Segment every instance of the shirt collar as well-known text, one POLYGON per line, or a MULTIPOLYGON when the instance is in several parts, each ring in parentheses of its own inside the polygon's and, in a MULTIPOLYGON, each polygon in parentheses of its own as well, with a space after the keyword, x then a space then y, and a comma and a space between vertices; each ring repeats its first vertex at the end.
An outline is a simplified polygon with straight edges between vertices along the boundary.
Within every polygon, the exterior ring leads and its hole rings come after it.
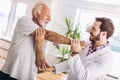
POLYGON ((108 41, 106 41, 108 42, 104 44, 95 48, 93 48, 93 44, 91 43, 90 42, 89 49, 89 53, 88 51, 89 54, 102 49, 105 48, 105 47, 110 45, 108 41))

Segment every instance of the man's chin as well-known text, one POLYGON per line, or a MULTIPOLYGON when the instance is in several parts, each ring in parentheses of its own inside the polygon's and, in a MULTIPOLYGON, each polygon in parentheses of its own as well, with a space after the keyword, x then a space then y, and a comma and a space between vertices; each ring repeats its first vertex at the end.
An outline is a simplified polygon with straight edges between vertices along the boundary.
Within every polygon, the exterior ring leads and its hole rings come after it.
POLYGON ((95 43, 95 41, 91 39, 88 39, 93 43, 95 43))
POLYGON ((91 41, 93 41, 93 39, 91 38, 88 39, 91 41))
POLYGON ((42 27, 46 27, 46 24, 41 24, 42 27))
POLYGON ((39 24, 43 27, 47 26, 46 25, 45 22, 39 21, 39 24))

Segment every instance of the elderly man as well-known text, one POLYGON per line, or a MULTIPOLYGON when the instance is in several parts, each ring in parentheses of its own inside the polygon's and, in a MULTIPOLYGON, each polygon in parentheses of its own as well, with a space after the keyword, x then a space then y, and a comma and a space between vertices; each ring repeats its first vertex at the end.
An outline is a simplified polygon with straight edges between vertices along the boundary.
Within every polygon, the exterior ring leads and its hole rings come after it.
POLYGON ((67 70, 71 70, 70 71, 68 75, 67 80, 104 80, 104 78, 106 75, 111 69, 113 61, 112 58, 112 54, 110 48, 109 41, 108 43, 108 38, 111 37, 114 31, 114 26, 111 20, 107 18, 96 18, 96 20, 91 28, 88 30, 90 34, 90 39, 91 43, 87 43, 89 44, 82 50, 80 45, 80 41, 76 40, 72 40, 72 47, 71 45, 72 52, 76 53, 76 55, 72 57, 68 60, 62 63, 58 64, 55 65, 50 68, 49 68, 45 70, 51 71, 55 71, 56 73, 63 72, 67 70), (77 54, 78 53, 80 54, 77 54))
POLYGON ((51 19, 51 15, 50 8, 46 5, 42 3, 37 3, 33 8, 32 13, 33 17, 34 18, 30 19, 27 17, 23 17, 19 19, 16 25, 12 39, 10 48, 9 49, 7 59, 2 69, 2 71, 0 71, 0 80, 36 80, 36 76, 38 72, 38 70, 49 68, 49 65, 47 64, 45 59, 44 56, 42 48, 44 41, 44 37, 47 40, 49 40, 56 43, 71 44, 70 39, 66 38, 65 37, 54 32, 49 31, 44 29, 44 28, 48 23, 51 19), (37 37, 38 36, 40 37, 37 37))

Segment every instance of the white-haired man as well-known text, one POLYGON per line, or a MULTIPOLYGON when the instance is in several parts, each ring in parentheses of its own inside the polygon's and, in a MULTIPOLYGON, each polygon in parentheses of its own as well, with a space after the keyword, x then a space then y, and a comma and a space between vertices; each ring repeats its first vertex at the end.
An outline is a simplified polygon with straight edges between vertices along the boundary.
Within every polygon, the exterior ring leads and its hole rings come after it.
MULTIPOLYGON (((46 5, 42 3, 38 3, 33 7, 32 12, 33 17, 34 18, 30 19, 27 17, 23 17, 19 19, 16 25, 12 39, 10 49, 9 48, 7 59, 3 67, 1 72, 0 73, 0 80, 36 80, 36 76, 39 68, 43 68, 48 67, 48 66, 44 58, 43 53, 44 52, 40 52, 42 54, 38 54, 35 52, 38 52, 35 48, 35 43, 36 41, 35 36, 38 33, 34 34, 35 30, 37 32, 39 29, 39 33, 40 32, 45 30, 41 29, 42 25, 43 27, 47 25, 51 18, 51 15, 50 8, 46 5), (36 61, 36 66, 35 64, 36 61)), ((42 35, 40 38, 43 37, 42 35)), ((42 38, 41 41, 42 43, 42 38)))
POLYGON ((51 15, 50 8, 46 5, 42 3, 37 3, 33 8, 32 12, 33 18, 31 19, 27 17, 23 17, 19 19, 16 25, 12 39, 10 48, 9 49, 7 59, 1 71, 0 72, 0 80, 36 80, 36 76, 39 70, 43 69, 44 71, 47 68, 49 68, 49 66, 46 62, 44 56, 43 51, 41 47, 44 45, 44 41, 43 39, 49 40, 56 43, 71 44, 71 43, 70 39, 66 38, 63 36, 51 31, 45 30, 44 28, 48 23, 51 19, 51 15))

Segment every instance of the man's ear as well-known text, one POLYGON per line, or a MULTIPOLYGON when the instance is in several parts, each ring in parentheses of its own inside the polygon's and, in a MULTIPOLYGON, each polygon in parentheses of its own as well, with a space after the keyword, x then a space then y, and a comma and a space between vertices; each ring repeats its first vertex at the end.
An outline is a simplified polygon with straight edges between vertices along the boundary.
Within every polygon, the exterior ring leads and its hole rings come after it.
POLYGON ((107 36, 107 32, 106 31, 102 31, 102 36, 107 36))
POLYGON ((38 12, 36 11, 34 11, 33 16, 36 18, 38 16, 38 12))

